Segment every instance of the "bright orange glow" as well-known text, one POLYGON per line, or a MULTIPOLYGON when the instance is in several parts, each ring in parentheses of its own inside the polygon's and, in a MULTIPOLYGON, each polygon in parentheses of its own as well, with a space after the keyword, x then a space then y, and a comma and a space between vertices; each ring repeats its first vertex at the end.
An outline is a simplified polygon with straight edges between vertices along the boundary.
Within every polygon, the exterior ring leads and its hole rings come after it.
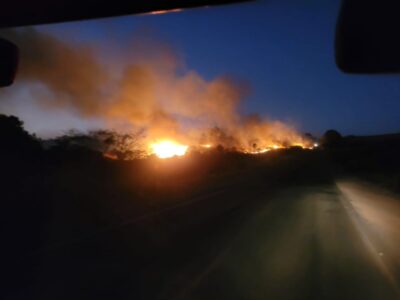
POLYGON ((210 148, 213 146, 210 144, 205 144, 201 145, 203 148, 210 148))
POLYGON ((176 9, 162 10, 154 11, 147 13, 144 14, 155 15, 156 15, 168 13, 180 12, 184 9, 177 8, 176 9))
POLYGON ((262 148, 264 149, 252 150, 254 151, 245 152, 243 153, 254 154, 261 154, 271 151, 271 149, 269 148, 262 148))
POLYGON ((299 147, 303 149, 314 149, 319 146, 317 143, 311 144, 312 145, 305 143, 293 143, 292 145, 286 146, 275 144, 271 144, 271 145, 264 148, 260 148, 255 150, 247 150, 249 151, 244 150, 243 152, 249 154, 262 154, 273 150, 286 149, 292 147, 299 147))
POLYGON ((105 152, 104 154, 103 152, 103 157, 113 160, 117 160, 118 158, 118 156, 114 154, 109 152, 105 152))
POLYGON ((182 156, 186 154, 188 147, 188 146, 177 143, 173 141, 167 140, 162 140, 164 141, 157 142, 150 145, 152 155, 153 154, 154 154, 160 158, 165 159, 163 158, 168 158, 176 156, 182 156))

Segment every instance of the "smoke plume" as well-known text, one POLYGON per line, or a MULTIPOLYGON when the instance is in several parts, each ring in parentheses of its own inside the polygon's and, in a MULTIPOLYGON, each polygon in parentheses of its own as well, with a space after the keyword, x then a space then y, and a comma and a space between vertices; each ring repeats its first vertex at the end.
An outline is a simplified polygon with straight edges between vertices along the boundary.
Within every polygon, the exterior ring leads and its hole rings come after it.
POLYGON ((240 103, 247 91, 246 85, 225 77, 218 77, 212 80, 207 80, 194 71, 185 69, 181 60, 165 43, 137 40, 132 43, 132 56, 119 72, 113 72, 99 59, 94 50, 87 46, 67 43, 52 35, 31 28, 3 31, 1 35, 16 43, 21 50, 21 60, 18 80, 23 80, 43 85, 49 93, 36 95, 38 101, 50 108, 72 109, 84 118, 100 118, 108 122, 117 122, 128 124, 131 128, 145 130, 148 141, 164 138, 173 138, 192 145, 213 143, 245 150, 267 147, 272 144, 287 145, 304 144, 304 140, 294 129, 279 122, 268 122, 255 115, 245 116, 239 114, 238 109, 240 103))

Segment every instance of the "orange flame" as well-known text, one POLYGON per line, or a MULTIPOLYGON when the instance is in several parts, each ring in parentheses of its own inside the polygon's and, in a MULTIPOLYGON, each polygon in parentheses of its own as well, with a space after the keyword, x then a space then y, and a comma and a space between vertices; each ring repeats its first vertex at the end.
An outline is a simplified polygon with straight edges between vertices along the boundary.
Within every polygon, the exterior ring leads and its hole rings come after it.
POLYGON ((188 145, 183 145, 173 141, 169 140, 164 140, 157 142, 150 145, 152 155, 153 154, 154 154, 160 158, 170 158, 176 156, 181 156, 185 155, 188 149, 188 145))

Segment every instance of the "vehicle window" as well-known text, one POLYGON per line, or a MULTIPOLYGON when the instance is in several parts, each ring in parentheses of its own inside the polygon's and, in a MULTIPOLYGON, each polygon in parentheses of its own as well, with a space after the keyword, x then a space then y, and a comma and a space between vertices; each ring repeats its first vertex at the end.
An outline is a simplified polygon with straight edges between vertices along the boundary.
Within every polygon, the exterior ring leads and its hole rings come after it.
POLYGON ((398 155, 400 147, 400 92, 398 75, 348 75, 338 70, 334 58, 334 36, 340 1, 265 1, 244 3, 57 24, 1 29, 0 36, 17 44, 20 52, 19 69, 15 85, 0 90, 0 149, 2 193, 3 265, 7 277, 0 295, 8 299, 257 299, 398 299, 400 279, 400 160, 398 155))

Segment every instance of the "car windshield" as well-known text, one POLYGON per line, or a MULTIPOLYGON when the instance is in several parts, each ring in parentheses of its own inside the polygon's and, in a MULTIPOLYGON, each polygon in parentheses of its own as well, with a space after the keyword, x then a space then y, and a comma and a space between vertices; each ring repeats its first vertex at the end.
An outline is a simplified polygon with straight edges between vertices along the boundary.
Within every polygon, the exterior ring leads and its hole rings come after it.
POLYGON ((343 73, 335 63, 335 32, 340 6, 340 0, 318 1, 262 0, 228 5, 155 12, 129 16, 6 29, 0 29, 0 36, 17 44, 21 56, 16 81, 12 86, 0 89, 0 114, 2 205, 4 268, 8 277, 0 294, 5 299, 225 299, 395 299, 400 295, 400 145, 400 83, 398 75, 357 75, 343 73))

